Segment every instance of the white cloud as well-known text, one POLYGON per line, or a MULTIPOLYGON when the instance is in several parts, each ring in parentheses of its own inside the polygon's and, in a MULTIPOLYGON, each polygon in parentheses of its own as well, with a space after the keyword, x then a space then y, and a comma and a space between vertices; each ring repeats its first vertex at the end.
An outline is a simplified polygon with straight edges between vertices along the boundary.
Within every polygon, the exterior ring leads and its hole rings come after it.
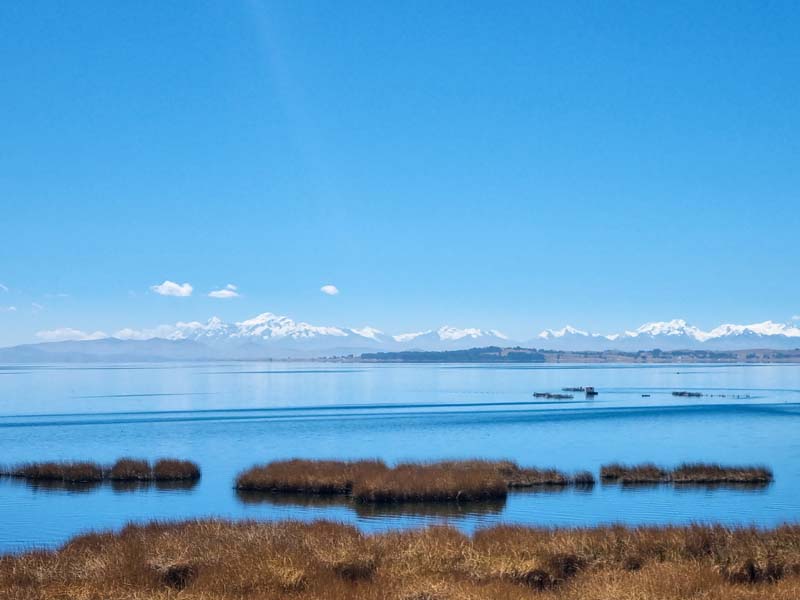
POLYGON ((17 310, 18 309, 14 306, 2 306, 4 307, 0 307, 0 312, 16 312, 17 310))
POLYGON ((793 321, 800 321, 800 315, 793 315, 792 318, 793 321))
POLYGON ((8 292, 9 290, 9 288, 5 285, 1 283, 0 284, 0 291, 4 292, 8 292))
POLYGON ((229 284, 224 288, 212 291, 207 295, 213 298, 223 299, 239 297, 237 290, 237 286, 233 284, 229 284))
POLYGON ((332 296, 339 294, 339 289, 335 286, 331 284, 326 284, 319 289, 325 294, 332 296))
POLYGON ((188 283, 179 284, 166 279, 162 284, 151 286, 151 290, 160 295, 167 296, 186 297, 191 296, 194 287, 188 283))
POLYGON ((95 340, 109 337, 104 331, 97 331, 90 333, 68 327, 66 328, 59 328, 52 330, 41 331, 36 333, 36 337, 46 342, 67 341, 76 341, 95 340))

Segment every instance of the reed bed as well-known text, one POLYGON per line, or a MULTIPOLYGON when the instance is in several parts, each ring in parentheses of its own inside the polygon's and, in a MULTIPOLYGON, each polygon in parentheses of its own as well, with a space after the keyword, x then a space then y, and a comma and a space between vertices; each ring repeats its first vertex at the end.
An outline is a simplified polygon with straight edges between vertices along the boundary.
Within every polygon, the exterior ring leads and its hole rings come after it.
POLYGON ((125 457, 118 460, 112 465, 104 466, 98 463, 85 461, 73 461, 26 463, 2 469, 0 475, 36 482, 89 483, 108 481, 117 483, 126 482, 175 481, 196 480, 200 478, 200 467, 194 462, 172 459, 159 459, 153 466, 146 460, 125 457))
POLYGON ((101 482, 105 476, 101 466, 91 462, 65 462, 24 463, 4 470, 4 475, 11 477, 30 480, 77 483, 101 482))
POLYGON ((670 479, 670 472, 652 463, 642 463, 644 464, 632 465, 612 464, 601 467, 601 479, 606 480, 614 480, 624 483, 657 483, 668 482, 670 479))
POLYGON ((676 468, 671 475, 674 483, 751 483, 755 484, 772 482, 773 478, 772 470, 764 466, 723 466, 716 464, 694 463, 684 463, 676 468))
POLYGON ((235 481, 237 490, 279 492, 297 494, 350 494, 355 480, 388 470, 386 463, 376 460, 348 461, 292 459, 272 462, 262 466, 256 466, 240 474, 235 481))
POLYGON ((554 469, 524 468, 511 461, 468 460, 413 463, 408 461, 389 468, 383 461, 372 460, 348 462, 340 461, 290 459, 253 467, 237 476, 235 486, 238 490, 296 494, 348 495, 359 502, 385 502, 469 501, 505 498, 509 488, 544 486, 586 485, 594 482, 594 477, 589 472, 582 472, 573 477, 554 469))
POLYGON ((149 481, 153 478, 152 468, 150 464, 147 460, 128 458, 121 458, 115 462, 108 473, 108 480, 126 482, 149 481))
POLYGON ((496 469, 492 468, 491 464, 476 461, 468 464, 450 463, 402 463, 384 471, 371 473, 356 480, 353 485, 352 496, 358 502, 386 503, 397 502, 434 502, 445 501, 468 502, 505 498, 508 492, 508 484, 496 469))
POLYGON ((707 600, 788 600, 800 597, 800 526, 784 526, 771 530, 709 526, 625 528, 621 526, 578 529, 543 529, 501 526, 479 531, 471 537, 446 527, 365 535, 352 526, 321 521, 266 523, 207 520, 172 524, 129 525, 117 533, 96 533, 80 536, 54 551, 39 551, 0 557, 0 600, 54 600, 58 598, 118 598, 164 600, 178 597, 191 600, 243 600, 291 598, 299 600, 477 600, 481 599, 594 600, 678 600, 692 597, 707 600))
POLYGON ((616 463, 601 466, 601 479, 608 481, 617 481, 624 484, 657 483, 696 484, 767 484, 773 480, 773 473, 767 466, 725 466, 713 463, 684 463, 671 470, 665 469, 652 463, 646 463, 635 465, 628 465, 616 463))
POLYGON ((201 471, 198 465, 192 461, 173 459, 158 459, 154 465, 153 470, 153 479, 156 481, 192 481, 201 478, 201 471))

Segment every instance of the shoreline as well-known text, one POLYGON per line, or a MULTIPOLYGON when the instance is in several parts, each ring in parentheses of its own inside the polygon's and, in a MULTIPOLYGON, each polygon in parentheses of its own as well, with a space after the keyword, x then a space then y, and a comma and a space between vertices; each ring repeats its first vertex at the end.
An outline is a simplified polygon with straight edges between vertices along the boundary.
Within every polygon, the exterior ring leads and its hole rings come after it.
POLYGON ((664 600, 699 597, 716 600, 800 597, 800 525, 785 525, 768 529, 706 525, 650 527, 601 526, 585 528, 547 528, 498 525, 467 535, 445 525, 405 531, 364 534, 353 526, 327 521, 300 522, 296 521, 265 522, 208 519, 189 521, 130 524, 119 530, 78 535, 54 550, 32 550, 0 556, 0 598, 47 600, 63 596, 173 598, 177 592, 183 597, 226 600, 232 598, 364 599, 447 600, 502 598, 514 599, 657 598, 664 600))

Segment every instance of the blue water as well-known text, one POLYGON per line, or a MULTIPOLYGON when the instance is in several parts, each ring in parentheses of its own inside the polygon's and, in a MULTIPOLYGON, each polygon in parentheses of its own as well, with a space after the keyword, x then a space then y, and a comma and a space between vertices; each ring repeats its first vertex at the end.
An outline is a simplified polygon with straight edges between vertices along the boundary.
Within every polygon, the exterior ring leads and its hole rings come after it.
POLYGON ((800 365, 705 365, 373 365, 309 363, 218 363, 180 365, 0 366, 0 462, 61 459, 89 459, 108 463, 121 456, 189 458, 201 463, 203 479, 191 489, 117 489, 107 485, 82 490, 41 488, 7 478, 0 481, 0 552, 55 545, 82 531, 120 527, 128 521, 216 516, 253 519, 326 518, 355 523, 367 531, 448 522, 468 531, 499 522, 547 525, 586 525, 615 522, 654 524, 700 521, 770 525, 800 520, 800 365), (458 506, 355 507, 343 500, 237 495, 231 484, 237 472, 254 464, 287 457, 328 458, 378 457, 387 460, 482 457, 514 459, 524 465, 596 470, 606 461, 655 461, 669 466, 685 460, 768 464, 775 472, 775 483, 763 488, 677 488, 670 486, 625 488, 599 484, 590 490, 513 492, 505 502, 458 506), (533 399, 532 391, 555 391, 575 385, 594 385, 601 394, 589 401, 579 394, 567 402, 533 399), (702 398, 673 398, 672 390, 692 390, 707 394, 702 398))

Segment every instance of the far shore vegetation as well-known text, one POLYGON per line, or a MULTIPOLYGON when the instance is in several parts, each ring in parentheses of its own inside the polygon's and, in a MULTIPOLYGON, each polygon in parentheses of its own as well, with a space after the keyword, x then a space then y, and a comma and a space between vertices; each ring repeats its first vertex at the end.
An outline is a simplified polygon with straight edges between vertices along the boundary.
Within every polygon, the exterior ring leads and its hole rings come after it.
POLYGON ((664 363, 800 363, 800 348, 789 350, 758 349, 721 351, 703 350, 662 350, 658 349, 634 351, 568 351, 515 347, 488 346, 463 350, 376 352, 322 359, 327 360, 350 362, 464 363, 664 363))
POLYGON ((0 557, 0 600, 54 600, 64 598, 137 598, 153 600, 180 598, 211 600, 268 600, 289 598, 315 600, 534 600, 682 600, 691 597, 706 600, 787 600, 800 598, 800 525, 787 525, 772 529, 702 525, 630 528, 615 526, 569 529, 496 526, 467 535, 445 525, 418 530, 365 534, 352 526, 324 521, 263 523, 204 520, 187 522, 128 525, 118 532, 90 533, 76 537, 55 551, 38 550, 0 557))

